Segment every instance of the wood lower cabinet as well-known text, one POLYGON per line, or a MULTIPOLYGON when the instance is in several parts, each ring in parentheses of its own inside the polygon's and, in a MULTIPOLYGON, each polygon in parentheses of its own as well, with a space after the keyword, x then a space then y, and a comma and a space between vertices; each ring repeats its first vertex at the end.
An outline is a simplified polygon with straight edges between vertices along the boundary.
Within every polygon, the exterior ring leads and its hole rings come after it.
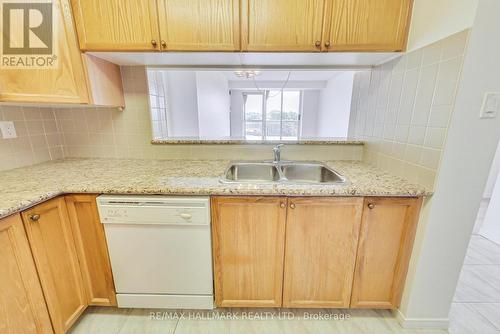
POLYGON ((407 272, 415 235, 419 212, 421 205, 421 199, 392 198, 366 198, 361 227, 351 303, 351 308, 374 308, 393 309, 399 306, 407 272))
POLYGON ((0 279, 0 333, 7 334, 48 334, 53 333, 52 327, 33 259, 20 215, 16 214, 0 220, 0 266, 1 270, 0 279))
POLYGON ((107 306, 116 306, 116 295, 103 225, 101 224, 98 212, 96 201, 97 195, 67 195, 65 199, 68 209, 69 217, 74 235, 75 243, 87 296, 87 301, 89 305, 107 306))
POLYGON ((363 198, 344 198, 289 198, 289 207, 287 216, 283 300, 283 307, 317 308, 348 308, 350 304, 352 281, 355 263, 359 229, 363 207, 363 198))
POLYGON ((65 333, 73 324, 83 312, 87 306, 80 268, 75 247, 70 221, 63 196, 45 202, 23 212, 22 217, 33 255, 55 334, 65 333))
POLYGON ((240 50, 240 23, 239 0, 214 0, 210 1, 202 0, 158 0, 158 5, 159 25, 161 41, 161 49, 165 51, 236 51, 240 50))
POLYGON ((279 307, 282 303, 282 291, 286 205, 287 199, 278 197, 213 197, 211 206, 212 210, 212 226, 215 293, 215 304, 220 307, 279 307))

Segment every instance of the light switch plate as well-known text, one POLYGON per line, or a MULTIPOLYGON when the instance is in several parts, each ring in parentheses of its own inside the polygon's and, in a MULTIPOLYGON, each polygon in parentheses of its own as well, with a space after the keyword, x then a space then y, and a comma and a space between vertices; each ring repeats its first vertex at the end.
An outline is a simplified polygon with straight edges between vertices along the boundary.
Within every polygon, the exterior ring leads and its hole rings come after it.
POLYGON ((1 121, 0 124, 0 130, 2 134, 3 139, 8 139, 17 138, 17 134, 15 129, 14 122, 10 121, 1 121))
POLYGON ((497 117, 498 111, 500 108, 500 92, 486 92, 484 95, 483 102, 480 113, 480 118, 488 119, 495 118, 497 117))

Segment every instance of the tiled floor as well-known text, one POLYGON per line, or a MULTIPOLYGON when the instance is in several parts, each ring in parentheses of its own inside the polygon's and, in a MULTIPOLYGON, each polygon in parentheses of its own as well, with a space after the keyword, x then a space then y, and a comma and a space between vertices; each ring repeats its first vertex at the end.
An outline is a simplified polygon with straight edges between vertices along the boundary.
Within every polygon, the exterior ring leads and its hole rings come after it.
MULTIPOLYGON (((286 313, 276 314, 277 310, 233 310, 232 319, 214 319, 214 313, 210 312, 184 311, 184 318, 175 319, 174 312, 170 313, 171 317, 162 317, 165 311, 158 310, 162 314, 156 319, 152 319, 150 312, 155 312, 153 310, 90 308, 69 334, 171 334, 248 334, 252 333, 265 334, 328 334, 332 333, 347 334, 443 334, 447 332, 436 330, 406 330, 402 329, 389 311, 357 310, 311 310, 307 311, 289 310, 279 310, 286 313), (311 314, 321 315, 332 319, 311 319, 311 314), (271 313, 282 316, 276 319, 271 319, 271 313), (342 315, 349 318, 339 319, 342 315), (251 316, 249 312, 254 312, 251 316), (256 319, 257 315, 261 319, 256 319)), ((226 310, 218 312, 229 312, 226 310)))
MULTIPOLYGON (((500 245, 497 244, 477 234, 473 234, 471 239, 458 284, 450 314, 450 333, 459 334, 500 334, 500 245)), ((485 212, 483 203, 479 212, 474 233, 478 232, 485 212)))
MULTIPOLYGON (((93 307, 88 309, 69 334, 226 334, 247 334, 251 333, 268 334, 305 334, 309 333, 320 334, 324 333, 355 334, 437 334, 446 332, 435 330, 403 330, 389 311, 370 310, 282 310, 281 318, 271 320, 271 314, 277 315, 275 310, 250 310, 234 309, 232 318, 226 315, 224 320, 221 313, 189 311, 185 311, 182 318, 179 313, 164 310, 116 309, 93 307), (311 319, 311 315, 324 315, 329 315, 330 319, 311 319), (156 311, 161 313, 154 319, 150 314, 156 311), (341 315, 349 319, 338 320, 341 315), (258 315, 262 319, 255 319, 258 315)), ((500 246, 474 233, 472 237, 450 314, 450 334, 500 334, 500 246)), ((487 205, 486 201, 481 207, 476 225, 475 232, 479 229, 487 205)))

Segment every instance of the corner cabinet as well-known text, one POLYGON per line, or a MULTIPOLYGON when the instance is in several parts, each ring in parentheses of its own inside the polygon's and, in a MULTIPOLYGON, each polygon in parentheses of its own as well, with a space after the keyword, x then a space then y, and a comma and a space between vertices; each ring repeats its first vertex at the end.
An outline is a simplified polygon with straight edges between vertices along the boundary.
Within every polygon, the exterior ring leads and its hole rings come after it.
POLYGON ((286 198, 274 197, 213 197, 211 205, 215 293, 215 304, 220 307, 279 307, 282 303, 282 291, 285 225, 286 215, 286 198))
MULTIPOLYGON (((124 107, 124 100, 120 69, 119 66, 89 55, 82 55, 79 50, 77 38, 73 23, 71 7, 68 0, 53 0, 53 14, 56 28, 53 36, 56 60, 53 67, 28 68, 24 67, 0 68, 0 102, 15 103, 77 104, 116 107, 124 107)), ((103 0, 102 5, 108 2, 103 0)))
POLYGON ((0 333, 11 334, 25 333, 48 334, 53 334, 52 327, 33 259, 20 215, 16 214, 0 220, 0 266, 2 270, 0 277, 0 333))
POLYGON ((416 198, 303 197, 212 197, 213 254, 215 273, 215 299, 217 307, 359 308, 378 308, 393 309, 399 306, 412 248, 421 200, 416 198))
POLYGON ((64 199, 60 197, 48 201, 23 212, 22 216, 35 262, 54 330, 56 334, 63 334, 72 326, 87 307, 84 288, 70 223, 64 199))

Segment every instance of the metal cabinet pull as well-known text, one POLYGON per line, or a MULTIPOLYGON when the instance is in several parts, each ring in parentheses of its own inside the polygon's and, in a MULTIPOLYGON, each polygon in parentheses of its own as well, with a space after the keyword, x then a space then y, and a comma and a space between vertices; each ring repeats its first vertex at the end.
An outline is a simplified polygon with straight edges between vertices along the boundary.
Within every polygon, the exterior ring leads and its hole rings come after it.
POLYGON ((374 203, 370 203, 367 205, 369 209, 374 209, 375 208, 375 204, 374 203))
POLYGON ((321 46, 321 40, 320 42, 319 40, 315 42, 315 47, 318 48, 321 46))
POLYGON ((152 41, 151 39, 151 43, 154 48, 158 47, 157 46, 157 41, 153 39, 152 41))
POLYGON ((165 48, 166 50, 167 44, 165 40, 161 40, 161 46, 164 50, 165 48))
POLYGON ((180 216, 181 218, 186 219, 191 219, 192 217, 192 215, 188 213, 181 213, 180 216))
POLYGON ((34 214, 30 216, 29 219, 34 222, 38 221, 40 219, 40 215, 38 214, 34 214))
POLYGON ((291 209, 295 209, 296 205, 293 203, 291 203, 290 206, 291 209))
POLYGON ((286 206, 285 203, 281 202, 283 203, 280 203, 280 207, 283 208, 287 207, 286 206))
POLYGON ((325 42, 325 47, 328 48, 331 46, 331 42, 330 41, 326 41, 328 42, 325 42))

